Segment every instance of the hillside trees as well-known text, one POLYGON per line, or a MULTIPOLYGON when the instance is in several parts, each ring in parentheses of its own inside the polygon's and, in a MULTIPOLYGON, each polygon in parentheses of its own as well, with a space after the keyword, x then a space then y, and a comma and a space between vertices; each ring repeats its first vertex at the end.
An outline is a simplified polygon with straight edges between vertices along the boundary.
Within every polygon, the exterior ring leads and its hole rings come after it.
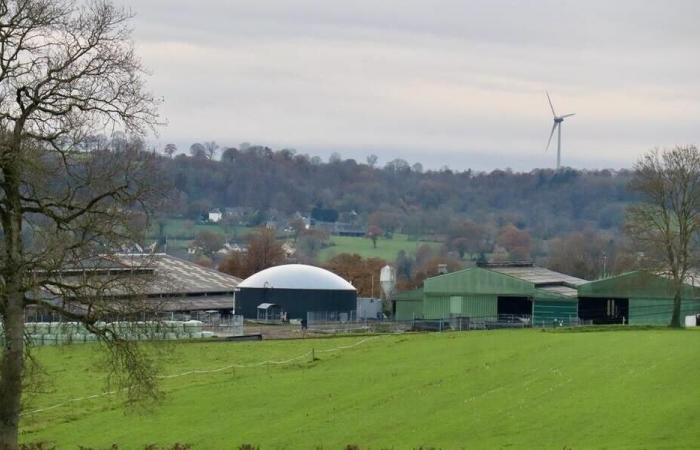
POLYGON ((634 176, 629 187, 640 194, 642 201, 629 207, 627 211, 626 230, 644 252, 649 267, 663 273, 671 279, 674 291, 674 297, 670 326, 676 328, 681 326, 681 308, 683 285, 687 281, 690 270, 698 261, 698 231, 700 231, 700 151, 694 146, 679 146, 665 150, 652 150, 639 159, 635 166, 634 176))
MULTIPOLYGON (((385 230, 405 233, 416 237, 427 236, 444 239, 455 221, 468 220, 491 229, 493 224, 499 227, 511 222, 520 229, 528 231, 534 239, 544 240, 581 230, 583 225, 616 233, 621 222, 620 211, 638 195, 625 189, 632 173, 625 171, 566 171, 562 173, 545 169, 522 173, 503 171, 492 172, 416 170, 388 170, 347 160, 325 163, 306 155, 285 150, 276 151, 260 145, 249 145, 244 148, 223 150, 220 161, 210 160, 204 155, 196 158, 180 155, 160 162, 190 203, 201 201, 220 207, 246 206, 264 212, 274 209, 289 216, 297 212, 308 216, 315 207, 339 213, 354 211, 369 224, 371 220, 385 230)), ((328 221, 337 220, 338 216, 314 219, 328 221)))
POLYGON ((594 280, 613 270, 616 266, 615 257, 615 249, 613 243, 600 234, 588 230, 584 232, 577 232, 555 239, 551 243, 547 267, 553 270, 588 280, 594 280))
POLYGON ((381 295, 381 290, 379 277, 381 269, 387 262, 379 258, 363 258, 356 254, 343 253, 335 256, 325 263, 324 267, 349 281, 357 290, 359 296, 364 297, 377 296, 381 295))
MULTIPOLYGON (((94 325, 106 314, 114 313, 114 306, 102 301, 103 291, 93 284, 61 284, 59 275, 64 267, 83 268, 99 254, 133 241, 136 230, 130 228, 132 212, 144 208, 158 193, 151 182, 157 178, 152 156, 148 156, 130 143, 121 136, 111 149, 98 144, 98 149, 86 150, 83 144, 97 130, 120 128, 137 137, 158 121, 153 99, 144 89, 141 66, 131 47, 127 13, 106 2, 95 1, 80 7, 70 1, 16 0, 0 2, 0 213, 2 232, 0 254, 0 310, 4 332, 0 366, 0 449, 15 449, 25 374, 24 313, 31 306, 46 308, 68 320, 81 321, 108 345, 113 378, 119 389, 126 388, 129 401, 156 395, 155 377, 152 365, 135 344, 94 325), (84 316, 51 298, 69 294, 85 310, 84 316)), ((123 306, 125 315, 129 306, 138 307, 138 302, 123 306)))
POLYGON ((531 254, 531 248, 532 244, 530 234, 525 230, 521 230, 512 224, 508 224, 500 229, 497 239, 497 243, 503 247, 509 254, 511 259, 526 260, 530 258, 531 254))

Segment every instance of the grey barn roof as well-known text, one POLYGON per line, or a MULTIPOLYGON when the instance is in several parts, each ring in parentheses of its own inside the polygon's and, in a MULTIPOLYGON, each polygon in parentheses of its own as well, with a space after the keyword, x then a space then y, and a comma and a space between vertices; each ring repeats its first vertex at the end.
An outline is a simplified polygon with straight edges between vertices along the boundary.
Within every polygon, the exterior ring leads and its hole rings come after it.
POLYGON ((159 294, 175 294, 179 293, 188 294, 192 293, 223 292, 233 291, 241 281, 241 279, 212 269, 203 267, 188 261, 164 254, 147 255, 143 254, 120 254, 115 256, 118 262, 127 266, 152 269, 154 273, 154 278, 148 285, 146 289, 148 295, 159 294))
MULTIPOLYGON (((98 264, 91 263, 80 268, 69 268, 60 274, 62 285, 84 286, 94 283, 102 296, 118 299, 130 294, 146 295, 150 304, 162 311, 171 311, 229 309, 233 308, 233 294, 241 280, 236 277, 165 254, 117 254, 100 257, 104 260, 98 264), (107 282, 102 280, 116 280, 114 284, 106 288, 107 282), (95 277, 86 279, 85 274, 95 277)), ((64 299, 70 301, 70 293, 59 288, 51 291, 45 289, 34 294, 48 303, 60 302, 64 299)), ((81 309, 78 301, 75 308, 81 309)))
POLYGON ((573 288, 574 290, 578 286, 587 283, 588 281, 544 268, 531 266, 498 266, 494 267, 483 267, 486 269, 514 277, 526 281, 533 283, 539 288, 556 287, 556 286, 573 288))

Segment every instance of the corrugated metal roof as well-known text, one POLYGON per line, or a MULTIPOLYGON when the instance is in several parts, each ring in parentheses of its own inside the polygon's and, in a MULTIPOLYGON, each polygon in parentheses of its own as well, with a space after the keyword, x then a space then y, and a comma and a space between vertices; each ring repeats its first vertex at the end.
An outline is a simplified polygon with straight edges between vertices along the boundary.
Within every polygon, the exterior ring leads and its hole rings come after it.
POLYGON ((503 267, 488 267, 484 269, 514 277, 529 282, 534 283, 537 288, 541 285, 554 284, 565 284, 574 287, 587 283, 588 281, 557 272, 545 268, 537 267, 517 266, 511 267, 505 266, 503 267))
POLYGON ((241 281, 239 278, 165 254, 146 255, 142 254, 121 254, 115 256, 120 263, 133 267, 141 268, 146 267, 154 269, 154 276, 152 281, 147 284, 145 293, 150 295, 159 294, 214 292, 220 292, 233 291, 241 281))
POLYGON ((162 299, 158 299, 159 303, 158 311, 190 311, 215 310, 219 309, 228 310, 232 309, 233 305, 233 299, 232 295, 201 295, 189 297, 170 297, 162 299))
POLYGON ((578 293, 577 289, 566 286, 547 286, 538 289, 540 290, 568 297, 577 297, 578 293))

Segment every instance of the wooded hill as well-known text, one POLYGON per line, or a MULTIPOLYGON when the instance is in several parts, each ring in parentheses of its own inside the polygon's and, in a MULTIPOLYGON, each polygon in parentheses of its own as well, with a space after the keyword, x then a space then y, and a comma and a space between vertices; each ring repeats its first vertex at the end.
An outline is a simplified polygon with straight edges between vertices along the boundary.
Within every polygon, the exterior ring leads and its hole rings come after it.
POLYGON ((213 208, 248 206, 259 212, 249 225, 256 225, 270 218, 283 218, 297 212, 308 215, 313 207, 333 208, 339 212, 342 220, 349 217, 362 224, 375 224, 389 232, 401 232, 415 236, 448 235, 456 220, 469 219, 481 225, 496 229, 510 223, 522 230, 526 230, 535 238, 544 240, 581 230, 601 230, 615 234, 623 220, 625 206, 635 198, 626 188, 632 172, 607 170, 583 171, 565 168, 561 170, 540 169, 525 173, 497 170, 486 172, 441 170, 424 172, 419 164, 410 165, 404 160, 394 160, 381 167, 335 156, 328 162, 289 150, 274 151, 266 147, 253 146, 242 150, 231 148, 224 150, 219 161, 201 154, 190 156, 181 154, 171 158, 161 158, 164 171, 170 177, 179 197, 176 209, 180 215, 194 219, 213 208))

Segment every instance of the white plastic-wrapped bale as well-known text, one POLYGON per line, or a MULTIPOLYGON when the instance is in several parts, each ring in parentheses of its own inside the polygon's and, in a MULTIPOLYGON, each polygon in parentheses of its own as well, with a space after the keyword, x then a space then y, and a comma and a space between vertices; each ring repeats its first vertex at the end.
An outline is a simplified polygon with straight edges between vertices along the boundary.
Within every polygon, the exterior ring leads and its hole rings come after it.
POLYGON ((202 332, 203 322, 195 320, 190 320, 184 323, 184 328, 186 332, 191 333, 193 333, 202 332))

